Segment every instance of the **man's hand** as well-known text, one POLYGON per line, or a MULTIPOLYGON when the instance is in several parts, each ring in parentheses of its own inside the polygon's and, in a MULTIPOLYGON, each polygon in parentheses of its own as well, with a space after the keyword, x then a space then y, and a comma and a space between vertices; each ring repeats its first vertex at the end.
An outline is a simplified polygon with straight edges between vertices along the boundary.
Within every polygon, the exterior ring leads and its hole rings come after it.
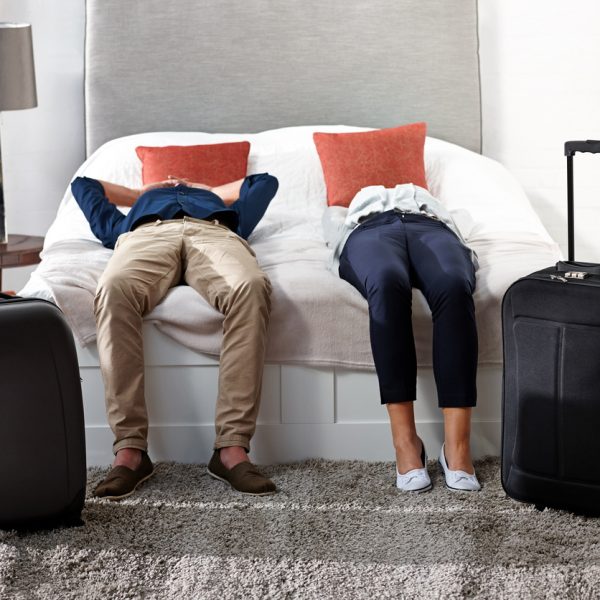
POLYGON ((179 185, 184 185, 189 187, 213 191, 218 195, 222 194, 221 189, 230 186, 231 184, 217 188, 213 188, 205 184, 192 182, 186 179, 169 175, 167 179, 147 184, 138 189, 134 189, 104 181, 98 180, 103 187, 106 196, 111 203, 117 206, 131 207, 142 194, 155 189, 173 187, 179 185))
POLYGON ((176 182, 171 185, 180 185, 178 184, 184 185, 188 187, 207 190, 210 191, 212 190, 211 186, 202 183, 196 182, 192 182, 185 178, 182 178, 170 176, 168 181, 176 182))
POLYGON ((178 185, 184 181, 170 176, 169 175, 168 179, 147 184, 143 186, 138 190, 140 195, 152 190, 160 188, 171 187, 178 185))
POLYGON ((198 182, 192 182, 185 178, 177 177, 169 175, 167 180, 150 184, 139 190, 140 195, 147 191, 161 187, 169 187, 179 185, 210 191, 219 196, 223 201, 226 206, 229 206, 239 198, 240 190, 244 179, 240 179, 230 183, 214 187, 198 182))

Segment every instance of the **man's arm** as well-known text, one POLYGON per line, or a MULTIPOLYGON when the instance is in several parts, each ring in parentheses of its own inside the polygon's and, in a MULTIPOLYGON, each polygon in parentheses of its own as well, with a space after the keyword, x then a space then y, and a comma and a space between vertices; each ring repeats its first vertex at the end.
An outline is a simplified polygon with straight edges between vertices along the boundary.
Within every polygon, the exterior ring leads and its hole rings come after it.
POLYGON ((113 248, 120 231, 119 226, 125 217, 108 198, 100 181, 86 177, 77 177, 71 184, 71 189, 74 197, 89 223, 93 233, 102 243, 105 247, 113 248))
POLYGON ((240 191, 245 178, 243 178, 236 181, 228 183, 223 185, 210 188, 210 191, 220 196, 226 206, 229 206, 239 199, 240 195, 240 191))
POLYGON ((131 207, 142 194, 153 189, 178 185, 180 180, 173 178, 148 184, 139 189, 135 188, 131 188, 108 182, 101 180, 97 180, 103 187, 105 195, 109 201, 116 206, 131 207))
POLYGON ((231 204, 231 207, 237 211, 239 216, 239 233, 242 238, 247 239, 263 216, 267 209, 270 202, 277 192, 278 186, 278 179, 266 173, 251 175, 244 179, 239 192, 239 199, 231 204))
POLYGON ((140 195, 140 190, 130 188, 102 180, 97 180, 103 188, 105 195, 109 202, 110 202, 116 206, 123 206, 130 207, 133 205, 140 195))

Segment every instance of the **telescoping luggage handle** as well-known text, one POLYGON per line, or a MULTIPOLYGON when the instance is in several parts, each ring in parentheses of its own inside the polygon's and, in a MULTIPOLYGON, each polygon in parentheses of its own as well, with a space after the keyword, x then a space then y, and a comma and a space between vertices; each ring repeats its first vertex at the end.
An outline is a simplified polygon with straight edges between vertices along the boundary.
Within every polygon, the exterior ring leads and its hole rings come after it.
POLYGON ((583 141, 569 141, 565 142, 565 154, 567 158, 567 191, 568 211, 567 215, 568 225, 568 261, 574 261, 574 236, 573 181, 573 155, 577 152, 600 153, 600 140, 585 140, 583 141))

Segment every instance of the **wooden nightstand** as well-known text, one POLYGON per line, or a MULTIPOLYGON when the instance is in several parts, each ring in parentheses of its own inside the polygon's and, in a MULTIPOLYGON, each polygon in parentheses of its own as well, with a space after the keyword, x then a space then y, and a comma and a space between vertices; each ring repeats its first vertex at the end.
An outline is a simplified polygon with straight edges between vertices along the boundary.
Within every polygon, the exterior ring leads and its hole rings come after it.
POLYGON ((7 243, 0 243, 0 292, 2 289, 2 269, 12 267, 18 267, 37 264, 40 262, 40 253, 42 249, 44 237, 13 234, 9 234, 7 243))

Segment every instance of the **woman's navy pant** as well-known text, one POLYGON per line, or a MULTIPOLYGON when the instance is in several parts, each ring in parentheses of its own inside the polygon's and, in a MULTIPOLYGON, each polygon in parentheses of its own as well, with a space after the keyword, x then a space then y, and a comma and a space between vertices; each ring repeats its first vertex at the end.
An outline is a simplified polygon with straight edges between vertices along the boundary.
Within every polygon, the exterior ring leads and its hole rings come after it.
POLYGON ((475 273, 470 250, 463 245, 453 231, 440 221, 425 216, 391 210, 371 217, 352 232, 345 245, 340 260, 339 275, 354 286, 368 301, 372 352, 379 381, 382 404, 416 400, 416 356, 411 318, 412 286, 421 290, 431 310, 433 322, 433 366, 440 407, 471 407, 476 405, 476 379, 478 344, 473 297, 475 273))

